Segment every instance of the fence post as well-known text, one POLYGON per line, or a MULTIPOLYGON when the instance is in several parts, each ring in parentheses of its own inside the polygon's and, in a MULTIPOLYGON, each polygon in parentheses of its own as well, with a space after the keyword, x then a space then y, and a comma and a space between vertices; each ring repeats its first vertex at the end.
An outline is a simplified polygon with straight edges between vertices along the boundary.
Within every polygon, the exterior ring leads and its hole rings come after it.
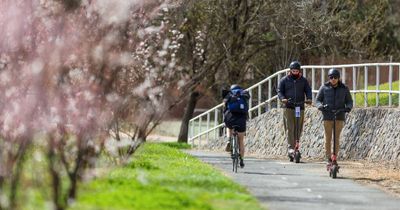
POLYGON ((207 126, 207 131, 206 144, 209 142, 209 132, 210 118, 210 112, 208 112, 207 115, 207 124, 206 128, 207 126))
POLYGON ((192 147, 194 147, 194 138, 193 140, 194 132, 194 122, 195 121, 191 120, 189 122, 189 128, 190 126, 189 133, 189 139, 191 142, 192 147))
POLYGON ((346 69, 344 66, 342 69, 342 81, 345 85, 346 83, 346 69))
POLYGON ((315 99, 316 97, 314 92, 313 92, 315 89, 315 68, 312 68, 312 96, 315 104, 315 99))
POLYGON ((379 104, 379 100, 380 102, 379 98, 380 94, 379 95, 380 90, 380 86, 379 88, 380 82, 380 69, 378 65, 376 65, 376 105, 378 108, 379 104))
POLYGON ((269 99, 268 106, 268 110, 271 110, 271 102, 270 100, 272 96, 272 82, 270 78, 268 81, 268 101, 269 99))
MULTIPOLYGON (((249 92, 250 96, 249 103, 249 110, 252 108, 252 101, 253 97, 252 93, 252 89, 250 89, 249 92)), ((249 113, 249 119, 252 119, 252 113, 250 110, 249 113)))
POLYGON ((392 94, 393 88, 392 90, 393 70, 393 66, 394 65, 390 64, 389 69, 389 93, 390 91, 389 96, 389 105, 391 108, 392 104, 392 94))
MULTIPOLYGON (((279 73, 278 75, 278 79, 277 84, 279 89, 279 83, 281 79, 281 75, 279 73)), ((277 103, 277 107, 279 108, 281 104, 279 103, 281 103, 279 98, 278 96, 277 103)))
POLYGON ((365 66, 364 69, 364 107, 367 107, 368 105, 368 92, 367 94, 368 88, 368 66, 365 66))
POLYGON ((199 117, 199 135, 198 133, 199 137, 198 135, 199 141, 199 147, 201 147, 201 137, 200 133, 202 132, 202 117, 199 117))
POLYGON ((356 79, 357 81, 356 72, 356 67, 353 66, 352 70, 352 74, 353 88, 352 87, 353 91, 353 106, 356 106, 356 92, 355 94, 356 88, 356 84, 357 86, 356 79))
POLYGON ((259 106, 261 102, 262 99, 261 90, 262 92, 261 83, 258 87, 258 104, 257 102, 258 108, 258 116, 262 115, 261 114, 261 106, 259 106))
MULTIPOLYGON (((219 108, 215 109, 214 114, 214 126, 215 128, 218 124, 218 109, 219 108)), ((218 135, 218 129, 214 129, 214 140, 217 140, 219 136, 218 135)))

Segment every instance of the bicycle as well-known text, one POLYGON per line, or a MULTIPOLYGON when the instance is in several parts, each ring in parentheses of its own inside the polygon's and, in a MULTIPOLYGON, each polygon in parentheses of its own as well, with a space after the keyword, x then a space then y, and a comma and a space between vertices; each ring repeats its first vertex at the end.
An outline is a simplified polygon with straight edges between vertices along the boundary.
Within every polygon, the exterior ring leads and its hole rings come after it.
MULTIPOLYGON (((348 112, 347 109, 336 109, 338 110, 333 109, 330 111, 334 114, 333 129, 333 153, 331 154, 331 158, 329 163, 327 165, 327 171, 329 172, 329 176, 333 178, 333 179, 337 178, 337 173, 339 173, 339 169, 340 167, 337 162, 336 149, 336 118, 339 113, 344 112, 348 112)), ((323 107, 324 109, 328 109, 328 105, 324 104, 323 107)))

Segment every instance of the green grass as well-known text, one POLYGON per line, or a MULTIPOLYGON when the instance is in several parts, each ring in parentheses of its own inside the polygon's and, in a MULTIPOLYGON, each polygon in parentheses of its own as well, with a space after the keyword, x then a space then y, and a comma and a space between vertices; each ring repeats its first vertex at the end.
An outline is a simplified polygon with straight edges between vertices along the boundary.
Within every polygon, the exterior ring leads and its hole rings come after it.
POLYGON ((261 209, 257 201, 242 187, 232 181, 210 166, 181 151, 176 149, 177 145, 159 144, 153 144, 147 143, 138 149, 130 163, 109 173, 108 175, 104 177, 83 185, 79 191, 77 202, 70 208, 82 210, 89 209, 111 209, 115 210, 130 209, 144 209, 148 210, 169 209, 173 210, 186 209, 206 210, 210 209, 261 209))
POLYGON ((191 147, 191 145, 186 143, 170 142, 162 142, 164 143, 160 143, 163 145, 174 148, 179 149, 190 149, 191 147))
MULTIPOLYGON (((380 95, 379 93, 379 105, 382 106, 388 106, 389 104, 389 94, 385 94, 381 93, 380 95)), ((359 106, 364 106, 365 98, 363 93, 358 93, 360 94, 356 94, 356 105, 359 106)), ((367 99, 367 103, 371 106, 375 106, 376 104, 376 94, 374 93, 369 93, 367 99)), ((399 95, 397 94, 392 94, 392 104, 396 106, 399 104, 399 95)), ((389 83, 385 83, 379 86, 380 90, 389 90, 389 83)), ((392 89, 394 90, 398 90, 399 88, 399 81, 397 81, 392 83, 392 89)), ((375 90, 377 86, 368 86, 368 90, 375 90)))

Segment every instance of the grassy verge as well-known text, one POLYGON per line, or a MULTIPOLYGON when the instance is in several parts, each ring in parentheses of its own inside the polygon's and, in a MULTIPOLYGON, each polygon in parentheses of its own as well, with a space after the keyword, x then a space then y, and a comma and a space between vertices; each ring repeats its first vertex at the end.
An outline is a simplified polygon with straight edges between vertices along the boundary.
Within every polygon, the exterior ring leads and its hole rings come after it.
POLYGON ((257 201, 242 187, 234 183, 229 179, 208 165, 176 149, 177 145, 159 144, 148 144, 142 146, 135 154, 131 162, 127 165, 111 172, 106 176, 86 184, 80 188, 78 199, 71 209, 144 209, 148 210, 153 209, 228 209, 261 209, 257 201))
POLYGON ((191 145, 186 143, 170 142, 166 142, 164 143, 160 143, 163 145, 174 148, 179 149, 190 149, 191 147, 191 145))
MULTIPOLYGON (((389 104, 389 94, 384 93, 380 93, 382 94, 379 94, 379 105, 382 106, 388 106, 389 104)), ((364 106, 365 99, 364 94, 358 93, 360 94, 356 94, 356 105, 359 106, 364 106)), ((376 94, 374 93, 370 93, 367 97, 367 103, 372 106, 376 105, 376 94)), ((398 105, 399 103, 399 94, 392 94, 392 105, 398 105)), ((379 86, 380 90, 389 90, 389 83, 384 83, 379 86)), ((399 81, 397 81, 392 83, 392 87, 394 91, 399 89, 399 81)), ((376 90, 376 86, 368 86, 368 90, 376 90)))

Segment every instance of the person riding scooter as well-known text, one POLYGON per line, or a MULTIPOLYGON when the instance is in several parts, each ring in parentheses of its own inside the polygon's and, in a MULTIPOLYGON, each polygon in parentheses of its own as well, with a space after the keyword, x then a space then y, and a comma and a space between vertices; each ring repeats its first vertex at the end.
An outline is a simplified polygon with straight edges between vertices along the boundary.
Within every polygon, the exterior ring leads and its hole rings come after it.
POLYGON ((311 104, 312 100, 312 94, 311 89, 309 83, 306 78, 303 77, 301 73, 301 65, 298 61, 294 61, 289 64, 290 71, 288 75, 284 77, 279 81, 278 88, 278 96, 283 105, 284 110, 283 113, 284 128, 287 136, 288 150, 288 156, 291 162, 293 160, 293 156, 296 140, 295 132, 300 137, 302 132, 304 117, 304 103, 308 103, 311 104), (295 104, 301 104, 299 106, 301 110, 299 120, 301 121, 296 125, 295 104), (296 126, 299 126, 299 127, 296 132, 296 126))
POLYGON ((340 134, 344 125, 345 119, 345 112, 350 112, 353 106, 353 101, 349 89, 340 79, 340 73, 337 69, 333 68, 329 70, 328 75, 329 81, 322 85, 320 88, 316 98, 316 105, 319 110, 322 111, 323 117, 325 136, 325 157, 328 161, 328 165, 332 161, 331 157, 332 153, 331 148, 331 143, 333 132, 333 128, 335 127, 335 143, 336 152, 335 156, 338 157, 339 151, 339 140, 340 134), (335 114, 335 110, 344 110, 344 112, 336 113, 336 121, 335 125, 333 125, 335 114))

